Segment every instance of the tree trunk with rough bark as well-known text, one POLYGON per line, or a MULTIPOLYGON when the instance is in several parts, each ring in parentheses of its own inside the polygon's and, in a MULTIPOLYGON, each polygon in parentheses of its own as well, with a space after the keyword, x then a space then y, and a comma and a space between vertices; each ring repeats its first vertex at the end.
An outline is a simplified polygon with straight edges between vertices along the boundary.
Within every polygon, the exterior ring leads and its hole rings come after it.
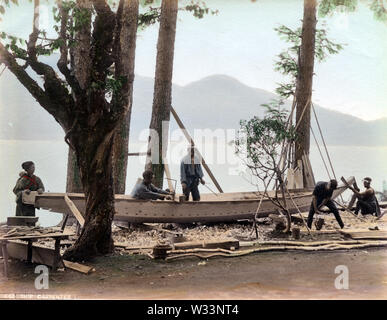
POLYGON ((154 94, 152 110, 152 115, 150 125, 150 140, 148 146, 148 151, 151 154, 147 158, 145 169, 152 169, 155 175, 155 185, 162 188, 163 184, 164 170, 163 159, 166 155, 168 141, 168 137, 170 114, 170 108, 172 101, 172 76, 173 70, 174 48, 178 7, 178 0, 162 0, 159 32, 157 48, 156 71, 155 75, 154 94))
POLYGON ((77 164, 77 160, 75 152, 70 148, 69 147, 68 155, 67 170, 66 191, 68 193, 83 193, 83 188, 81 179, 78 165, 77 164))
POLYGON ((116 133, 114 138, 113 151, 113 159, 114 181, 114 188, 115 194, 125 194, 126 179, 127 173, 128 154, 129 134, 131 114, 130 109, 124 118, 122 119, 117 127, 116 133))
MULTIPOLYGON (((63 81, 51 66, 38 61, 39 46, 37 42, 39 34, 39 26, 35 22, 27 46, 26 54, 22 56, 34 72, 43 78, 42 87, 27 73, 23 65, 18 64, 18 52, 11 52, 0 42, 0 63, 5 64, 8 68, 46 111, 50 113, 66 132, 65 140, 74 151, 80 170, 80 177, 86 198, 85 224, 76 243, 65 252, 64 258, 73 261, 82 261, 100 254, 105 254, 113 251, 113 243, 111 235, 111 225, 114 215, 114 194, 112 157, 114 137, 121 121, 127 116, 131 108, 134 67, 135 44, 138 20, 138 0, 121 0, 115 13, 104 0, 78 0, 76 9, 69 8, 59 0, 58 4, 61 22, 59 36, 62 41, 60 47, 60 56, 57 66, 64 77, 68 86, 63 85, 63 81), (69 39, 70 35, 68 27, 75 19, 75 39, 69 39), (78 53, 83 55, 82 59, 76 59, 78 53), (77 19, 71 18, 77 13, 77 19), (76 67, 70 70, 69 65, 76 67)), ((35 12, 34 21, 39 21, 39 1, 35 0, 35 12)))
MULTIPOLYGON (((302 31, 302 39, 299 57, 299 68, 296 87, 296 100, 297 104, 296 113, 296 124, 298 124, 297 133, 297 139, 295 145, 295 164, 299 160, 301 160, 304 153, 309 157, 310 141, 310 125, 311 115, 312 89, 314 70, 315 44, 316 24, 317 23, 316 14, 317 0, 304 0, 304 11, 302 31)), ((304 176, 304 183, 306 182, 304 176)))

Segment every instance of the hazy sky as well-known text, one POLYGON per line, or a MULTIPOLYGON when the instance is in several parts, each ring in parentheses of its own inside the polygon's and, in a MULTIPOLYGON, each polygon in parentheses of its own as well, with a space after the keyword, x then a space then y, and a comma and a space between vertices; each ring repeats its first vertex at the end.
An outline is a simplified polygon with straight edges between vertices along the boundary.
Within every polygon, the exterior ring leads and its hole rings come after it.
MULTIPOLYGON (((177 28, 173 82, 177 84, 184 85, 213 74, 227 74, 252 87, 274 91, 277 82, 282 82, 282 76, 273 71, 273 62, 286 44, 278 38, 273 28, 282 24, 294 28, 300 26, 303 12, 303 0, 259 0, 253 3, 248 0, 206 0, 208 7, 220 10, 217 16, 210 15, 200 20, 195 19, 189 14, 180 12, 177 28)), ((372 13, 368 8, 361 4, 356 12, 348 14, 335 14, 332 18, 319 19, 319 26, 324 19, 329 29, 329 38, 337 42, 347 44, 339 55, 329 57, 326 62, 316 65, 315 71, 313 101, 321 106, 369 120, 387 116, 387 85, 385 79, 387 64, 385 57, 387 52, 387 25, 375 20, 372 13)), ((156 25, 141 32, 138 37, 136 56, 136 74, 153 77, 155 65, 158 26, 156 25)), ((7 11, 7 15, 0 24, 1 29, 27 37, 31 30, 32 6, 26 1, 19 7, 7 11)), ((52 15, 47 9, 43 14, 41 25, 50 25, 46 18, 52 15)))

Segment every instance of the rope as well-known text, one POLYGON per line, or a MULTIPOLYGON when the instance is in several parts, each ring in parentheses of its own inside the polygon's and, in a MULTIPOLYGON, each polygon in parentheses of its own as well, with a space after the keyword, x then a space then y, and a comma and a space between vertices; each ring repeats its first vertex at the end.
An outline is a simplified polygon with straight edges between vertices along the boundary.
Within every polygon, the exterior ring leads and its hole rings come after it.
POLYGON ((322 160, 328 175, 329 179, 331 179, 330 173, 322 153, 320 147, 320 146, 316 138, 314 131, 310 125, 310 127, 311 131, 316 144, 322 160))
POLYGON ((314 237, 312 235, 310 230, 306 223, 304 218, 299 208, 296 204, 288 189, 286 188, 288 194, 293 204, 297 210, 306 228, 308 232, 312 237, 313 239, 314 237))
POLYGON ((1 77, 3 73, 7 67, 8 66, 4 66, 3 70, 1 71, 0 75, 1 77))
POLYGON ((258 213, 260 209, 263 199, 264 195, 261 195, 260 201, 258 205, 257 209, 255 213, 253 225, 255 231, 256 237, 257 241, 258 239, 258 233, 256 221, 258 213))
POLYGON ((315 118, 316 122, 318 126, 319 132, 322 139, 323 144, 326 152, 327 157, 329 161, 330 167, 332 171, 334 178, 337 180, 335 172, 333 168, 333 167, 329 154, 322 132, 317 116, 315 110, 314 106, 312 103, 312 108, 315 118))
MULTIPOLYGON (((322 131, 317 117, 313 103, 312 104, 312 109, 315 117, 316 123, 317 123, 320 134, 321 137, 323 142, 326 153, 334 178, 337 180, 337 179, 329 154, 322 131)), ((344 201, 342 195, 340 195, 341 200, 344 204, 344 201)))

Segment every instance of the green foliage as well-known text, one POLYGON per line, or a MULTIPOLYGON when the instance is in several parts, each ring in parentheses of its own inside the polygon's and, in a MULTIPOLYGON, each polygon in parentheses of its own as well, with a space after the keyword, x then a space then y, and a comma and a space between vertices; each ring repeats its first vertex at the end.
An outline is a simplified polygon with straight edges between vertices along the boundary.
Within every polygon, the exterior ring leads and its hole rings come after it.
POLYGON ((9 7, 11 3, 16 4, 14 5, 18 5, 18 0, 0 0, 0 21, 2 21, 1 15, 4 15, 5 13, 5 7, 9 7))
POLYGON ((141 13, 139 14, 138 19, 138 27, 140 30, 144 30, 147 27, 156 23, 160 20, 161 12, 161 8, 156 8, 150 7, 147 12, 141 13))
POLYGON ((369 5, 370 9, 373 11, 375 19, 380 21, 387 22, 387 1, 383 0, 372 0, 369 5))
POLYGON ((323 17, 331 15, 336 12, 354 12, 356 9, 358 2, 358 0, 320 0, 319 6, 318 13, 320 17, 323 17))
MULTIPOLYGON (((278 34, 281 39, 291 44, 289 48, 279 54, 279 60, 275 62, 274 69, 284 75, 290 77, 289 83, 280 83, 275 92, 285 99, 295 94, 296 82, 299 70, 298 59, 301 43, 302 28, 298 28, 294 30, 282 25, 274 29, 278 34)), ((326 29, 316 29, 315 42, 315 56, 318 62, 324 62, 329 55, 340 53, 338 52, 343 49, 343 45, 335 43, 327 38, 327 33, 326 29)))
POLYGON ((290 113, 286 110, 282 109, 283 104, 283 100, 274 100, 268 104, 261 105, 267 109, 263 118, 255 117, 249 120, 240 120, 241 128, 239 132, 239 137, 235 140, 236 153, 246 157, 246 163, 253 175, 265 182, 269 178, 278 171, 278 165, 281 154, 281 148, 283 144, 290 143, 295 140, 296 136, 294 127, 289 125, 287 121, 290 113))
POLYGON ((214 15, 218 14, 218 10, 211 10, 206 6, 205 2, 201 1, 194 1, 192 0, 189 4, 183 7, 182 10, 187 11, 192 13, 195 18, 201 19, 205 16, 204 15, 211 13, 213 15, 214 15))
MULTIPOLYGON (((161 12, 161 0, 140 0, 140 5, 148 10, 143 13, 139 13, 138 25, 141 30, 145 29, 147 27, 156 23, 160 20, 161 12)), ((194 17, 200 19, 204 18, 205 14, 210 14, 214 15, 218 14, 218 10, 213 10, 207 7, 204 1, 195 0, 191 0, 188 4, 184 4, 188 1, 180 1, 181 5, 179 8, 180 11, 184 11, 191 12, 194 17)))

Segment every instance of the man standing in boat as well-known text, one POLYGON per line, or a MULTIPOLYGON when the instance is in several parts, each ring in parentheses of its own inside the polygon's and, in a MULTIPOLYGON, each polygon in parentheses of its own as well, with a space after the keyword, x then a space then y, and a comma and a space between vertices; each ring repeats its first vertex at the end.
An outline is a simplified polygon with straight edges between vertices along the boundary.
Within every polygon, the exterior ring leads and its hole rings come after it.
POLYGON ((193 201, 200 201, 200 193, 198 188, 199 182, 204 185, 203 173, 200 159, 197 149, 193 146, 189 146, 187 149, 187 155, 182 159, 180 167, 180 176, 183 192, 185 196, 185 200, 188 201, 191 193, 193 201))
POLYGON ((371 187, 371 183, 372 179, 369 177, 365 177, 363 180, 363 184, 365 188, 365 191, 361 192, 357 185, 354 183, 354 187, 348 186, 354 193, 349 205, 349 209, 351 209, 353 203, 357 199, 356 209, 355 210, 355 214, 358 214, 360 210, 362 215, 368 214, 374 214, 379 217, 380 211, 375 194, 375 190, 371 187))
POLYGON ((147 170, 143 172, 143 180, 142 182, 137 184, 134 189, 132 193, 132 196, 137 199, 146 200, 158 200, 156 199, 164 200, 164 199, 168 200, 172 200, 172 197, 170 193, 171 192, 165 191, 154 186, 152 183, 154 176, 153 172, 151 170, 147 170))
MULTIPOLYGON (((311 228, 313 220, 314 213, 321 214, 320 208, 326 205, 334 215, 337 221, 341 228, 345 227, 343 223, 337 208, 335 204, 331 199, 333 192, 337 187, 338 183, 334 178, 328 182, 318 182, 314 188, 312 202, 309 213, 308 218, 307 224, 309 228, 311 228)), ((322 226, 316 225, 316 229, 321 229, 322 226)))

